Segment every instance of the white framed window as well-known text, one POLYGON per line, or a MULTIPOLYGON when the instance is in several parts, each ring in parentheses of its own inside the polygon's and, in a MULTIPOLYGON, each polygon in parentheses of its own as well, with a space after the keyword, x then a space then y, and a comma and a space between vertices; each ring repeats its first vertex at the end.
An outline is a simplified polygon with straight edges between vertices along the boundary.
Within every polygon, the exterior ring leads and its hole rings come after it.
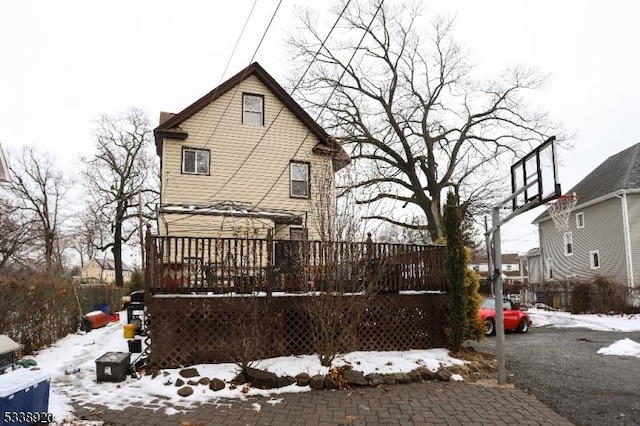
POLYGON ((564 243, 564 252, 565 256, 569 256, 573 254, 573 248, 574 250, 573 243, 572 233, 570 230, 569 232, 565 232, 563 235, 564 243))
POLYGON ((247 124, 251 124, 264 125, 264 97, 261 95, 243 93, 243 123, 247 124))
POLYGON ((553 258, 547 258, 546 261, 546 278, 550 280, 553 280, 553 258))
POLYGON ((480 268, 479 265, 475 265, 473 267, 472 265, 472 269, 476 272, 479 272, 480 268))
POLYGON ((309 163, 297 162, 292 161, 290 164, 290 196, 296 198, 309 198, 309 163))
POLYGON ((183 148, 182 153, 182 174, 190 174, 209 175, 209 166, 210 152, 209 150, 189 148, 183 148))
POLYGON ((512 265, 506 265, 506 269, 507 271, 511 271, 512 269, 512 265))
POLYGON ((597 250, 593 250, 595 251, 590 251, 589 255, 590 257, 590 268, 593 269, 599 269, 600 267, 600 262, 599 251, 597 250))
POLYGON ((584 228, 585 224, 584 219, 584 213, 582 212, 578 213, 576 213, 576 228, 584 228))

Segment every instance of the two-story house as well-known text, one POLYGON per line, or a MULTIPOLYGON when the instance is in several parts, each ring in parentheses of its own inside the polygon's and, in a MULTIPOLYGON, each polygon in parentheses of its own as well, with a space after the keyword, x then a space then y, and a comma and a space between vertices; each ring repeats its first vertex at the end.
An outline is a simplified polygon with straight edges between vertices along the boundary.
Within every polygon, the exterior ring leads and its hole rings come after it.
MULTIPOLYGON (((517 253, 502 253, 502 278, 504 284, 513 284, 524 283, 527 277, 526 259, 517 253)), ((487 256, 484 254, 475 254, 468 266, 469 267, 479 274, 482 280, 486 280, 491 275, 488 270, 487 256)))
POLYGON ((606 278, 631 287, 636 287, 640 278, 640 143, 608 158, 568 192, 577 194, 578 200, 569 217, 569 230, 557 230, 547 212, 542 213, 532 222, 538 225, 540 248, 528 253, 530 282, 539 283, 553 280, 606 278))
POLYGON ((274 238, 285 239, 319 238, 323 232, 323 223, 334 219, 335 211, 335 173, 350 162, 350 158, 334 139, 257 63, 253 63, 178 113, 161 113, 159 126, 154 131, 157 153, 161 160, 161 191, 158 227, 158 235, 202 237, 264 238, 269 229, 274 238))
MULTIPOLYGON (((94 257, 85 264, 81 271, 80 280, 84 283, 98 282, 112 284, 110 283, 115 283, 115 265, 114 261, 106 258, 98 258, 94 257)), ((123 263, 122 268, 123 278, 125 282, 129 281, 134 270, 127 264, 123 263)))

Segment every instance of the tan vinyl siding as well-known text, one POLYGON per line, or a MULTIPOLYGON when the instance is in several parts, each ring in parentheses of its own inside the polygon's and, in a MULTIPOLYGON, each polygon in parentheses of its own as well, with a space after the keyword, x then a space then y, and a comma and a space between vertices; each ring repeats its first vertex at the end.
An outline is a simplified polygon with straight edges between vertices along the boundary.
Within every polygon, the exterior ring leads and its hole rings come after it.
POLYGON ((542 264, 545 269, 543 277, 547 278, 546 259, 553 258, 554 280, 564 280, 569 278, 582 279, 587 279, 599 276, 612 279, 622 284, 627 284, 627 276, 625 259, 624 232, 620 198, 614 197, 583 209, 578 208, 573 211, 569 222, 571 231, 573 235, 573 255, 567 257, 564 252, 564 231, 557 231, 550 219, 540 223, 542 258, 542 264), (590 251, 599 251, 600 263, 600 269, 590 269, 590 251), (584 212, 585 226, 579 229, 576 228, 575 214, 584 212))
MULTIPOLYGON (((222 201, 229 201, 254 206, 260 202, 258 208, 281 210, 303 215, 307 212, 307 223, 312 224, 310 200, 317 189, 312 185, 310 199, 290 198, 289 164, 290 160, 309 162, 311 175, 332 167, 331 158, 314 154, 311 149, 319 142, 307 129, 256 77, 252 76, 184 122, 179 126, 190 135, 185 141, 165 139, 162 160, 163 167, 162 200, 164 204, 188 204, 206 206, 222 201), (182 147, 210 150, 210 176, 181 174, 182 147), (242 93, 264 94, 264 126, 242 123, 242 93)), ((169 226, 169 233, 174 234, 187 229, 192 220, 185 220, 179 225, 169 226)), ((213 219, 197 220, 198 232, 204 232, 202 223, 212 223, 213 219)), ((275 232, 288 234, 288 229, 275 232)), ((310 231, 310 237, 317 233, 310 231)))

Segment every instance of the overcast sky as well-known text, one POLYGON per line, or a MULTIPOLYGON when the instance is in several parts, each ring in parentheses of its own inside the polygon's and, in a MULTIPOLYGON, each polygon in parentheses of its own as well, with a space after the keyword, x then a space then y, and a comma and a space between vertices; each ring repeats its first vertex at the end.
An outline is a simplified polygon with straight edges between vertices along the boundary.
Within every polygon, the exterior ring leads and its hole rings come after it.
MULTIPOLYGON (((259 0, 227 72, 222 74, 254 0, 214 1, 85 1, 1 1, 0 5, 0 142, 5 149, 18 149, 23 145, 37 145, 52 152, 64 167, 74 168, 79 155, 91 153, 93 119, 102 113, 115 114, 135 105, 148 113, 155 126, 160 111, 178 112, 250 63, 264 29, 279 1, 259 0)), ((525 64, 551 75, 549 86, 534 101, 549 112, 554 120, 563 122, 568 132, 576 134, 573 150, 560 152, 559 176, 565 193, 606 158, 640 141, 640 84, 637 77, 640 69, 640 6, 634 1, 510 1, 443 0, 426 2, 427 19, 435 13, 456 14, 456 38, 465 47, 480 73, 495 74, 508 65, 525 64)), ((282 84, 288 78, 287 53, 283 41, 287 30, 295 29, 294 5, 325 2, 283 1, 255 59, 282 84)), ((537 245, 537 233, 530 221, 542 211, 542 206, 509 222, 503 229, 503 251, 525 251, 537 245)))

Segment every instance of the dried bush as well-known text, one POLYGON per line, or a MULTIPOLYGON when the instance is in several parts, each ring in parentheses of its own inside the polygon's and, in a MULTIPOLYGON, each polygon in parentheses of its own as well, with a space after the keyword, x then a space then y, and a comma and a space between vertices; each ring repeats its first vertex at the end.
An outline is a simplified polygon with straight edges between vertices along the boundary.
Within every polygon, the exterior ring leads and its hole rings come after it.
POLYGON ((0 333, 5 334, 22 345, 24 353, 32 353, 49 345, 70 333, 77 331, 81 320, 81 310, 83 314, 94 310, 95 304, 107 304, 114 310, 121 309, 122 290, 102 285, 76 288, 70 283, 57 276, 42 274, 27 275, 27 274, 0 275, 0 333))

